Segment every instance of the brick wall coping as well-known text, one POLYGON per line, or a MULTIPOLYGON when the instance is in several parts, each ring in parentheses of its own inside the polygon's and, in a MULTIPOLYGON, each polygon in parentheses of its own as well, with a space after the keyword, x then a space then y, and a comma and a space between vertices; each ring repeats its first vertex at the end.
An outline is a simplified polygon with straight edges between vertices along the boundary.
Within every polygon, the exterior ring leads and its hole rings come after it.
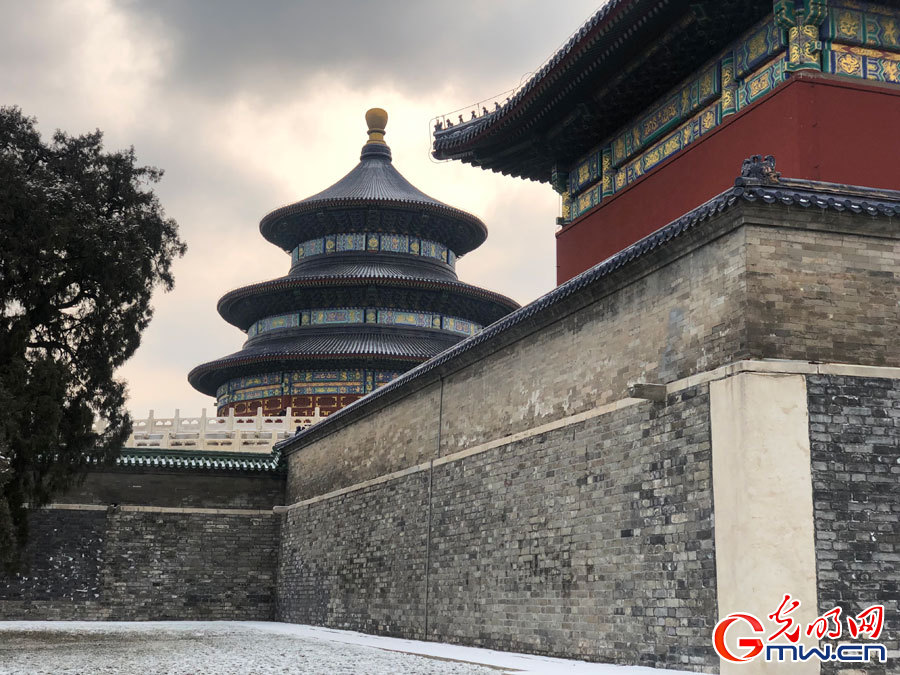
MULTIPOLYGON (((686 236, 704 223, 740 204, 750 204, 761 207, 814 208, 863 216, 897 219, 898 231, 881 232, 884 237, 900 237, 900 191, 880 189, 781 177, 775 170, 775 158, 755 156, 744 161, 740 176, 736 178, 734 186, 615 255, 564 283, 540 298, 498 321, 323 420, 274 446, 286 456, 397 399, 402 398, 473 362, 494 351, 597 300, 589 290, 599 286, 609 277, 623 268, 638 275, 646 272, 647 258, 661 250, 664 256, 677 257, 684 254, 683 247, 675 246, 673 240, 686 239, 685 246, 703 245, 686 236)), ((726 228, 738 227, 741 222, 721 223, 726 228)), ((704 231, 702 236, 714 236, 704 231)))
POLYGON ((232 509, 185 507, 167 507, 132 505, 109 505, 53 503, 41 508, 44 510, 100 511, 158 513, 219 515, 244 515, 249 516, 272 515, 272 509, 232 509))
MULTIPOLYGON (((627 397, 592 409, 493 440, 397 471, 288 505, 273 507, 273 512, 279 514, 361 490, 419 472, 428 471, 434 467, 457 461, 500 447, 613 412, 629 406, 645 402, 644 398, 627 397)), ((724 379, 743 373, 802 375, 827 375, 887 379, 900 379, 900 368, 834 363, 816 363, 788 360, 743 360, 662 385, 667 395, 710 382, 724 379)))

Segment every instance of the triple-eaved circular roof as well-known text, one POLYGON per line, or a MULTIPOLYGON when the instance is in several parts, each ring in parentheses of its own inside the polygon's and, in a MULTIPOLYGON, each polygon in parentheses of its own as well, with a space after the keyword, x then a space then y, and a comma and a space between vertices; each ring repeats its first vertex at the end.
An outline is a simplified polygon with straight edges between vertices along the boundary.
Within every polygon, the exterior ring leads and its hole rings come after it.
POLYGON ((400 371, 427 360, 519 307, 517 303, 505 296, 458 281, 454 267, 455 259, 484 242, 488 231, 477 217, 433 199, 410 184, 392 165, 390 150, 383 140, 387 114, 378 108, 368 111, 369 139, 363 148, 359 164, 341 180, 316 195, 273 211, 261 220, 260 229, 265 238, 293 254, 289 275, 232 290, 220 299, 218 309, 224 319, 246 332, 259 320, 295 321, 266 336, 254 332, 238 352, 197 366, 187 375, 191 384, 204 394, 215 395, 219 387, 240 377, 282 371, 355 367, 383 367, 400 371), (361 323, 336 318, 325 323, 297 323, 299 316, 308 313, 362 308, 375 308, 400 315, 384 323, 361 323))

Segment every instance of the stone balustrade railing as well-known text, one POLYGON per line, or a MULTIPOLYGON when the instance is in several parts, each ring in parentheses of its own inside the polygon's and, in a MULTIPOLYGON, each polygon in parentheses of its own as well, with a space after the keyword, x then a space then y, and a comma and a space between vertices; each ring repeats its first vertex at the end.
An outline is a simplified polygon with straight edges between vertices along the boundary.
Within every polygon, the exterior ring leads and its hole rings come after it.
MULTIPOLYGON (((288 408, 283 416, 264 416, 261 411, 253 416, 235 416, 231 410, 229 415, 208 417, 204 408, 200 416, 182 417, 176 408, 174 418, 156 418, 152 409, 147 418, 134 420, 132 433, 126 442, 125 448, 136 449, 208 450, 246 452, 251 451, 269 451, 275 443, 292 435, 299 429, 308 427, 324 418, 317 407, 313 416, 297 416, 288 408)), ((98 431, 103 429, 103 421, 97 421, 93 427, 98 431)))

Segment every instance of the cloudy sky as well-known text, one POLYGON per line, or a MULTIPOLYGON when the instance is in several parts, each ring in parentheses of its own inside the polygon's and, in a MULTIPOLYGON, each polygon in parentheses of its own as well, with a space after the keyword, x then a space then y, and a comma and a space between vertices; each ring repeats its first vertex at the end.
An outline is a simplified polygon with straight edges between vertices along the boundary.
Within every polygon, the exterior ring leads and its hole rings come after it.
POLYGON ((190 388, 185 376, 193 366, 239 349, 244 335, 217 316, 216 300, 229 289, 286 274, 290 256, 261 238, 257 222, 268 211, 320 191, 352 170, 365 137, 364 110, 378 105, 390 112, 387 137, 397 167, 414 185, 438 199, 478 215, 489 226, 488 242, 458 263, 459 277, 528 303, 554 286, 554 221, 560 204, 550 187, 500 176, 454 162, 437 163, 430 158, 430 119, 513 88, 529 76, 599 7, 604 0, 451 0, 324 0, 102 0, 40 1, 0 0, 0 105, 19 105, 48 135, 57 127, 74 134, 101 128, 109 150, 134 145, 140 161, 166 170, 157 190, 169 216, 176 218, 190 251, 175 266, 175 291, 155 294, 155 317, 137 353, 119 373, 129 384, 129 408, 137 418, 154 408, 157 416, 214 411, 214 401, 190 388))

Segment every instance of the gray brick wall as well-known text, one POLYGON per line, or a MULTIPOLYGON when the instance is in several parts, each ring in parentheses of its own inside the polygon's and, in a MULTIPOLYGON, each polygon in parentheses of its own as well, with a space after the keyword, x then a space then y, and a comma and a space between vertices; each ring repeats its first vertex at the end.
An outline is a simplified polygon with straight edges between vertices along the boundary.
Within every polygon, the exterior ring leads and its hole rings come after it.
POLYGON ((103 571, 107 603, 116 618, 152 617, 159 619, 272 619, 274 614, 274 593, 278 522, 274 515, 175 514, 171 513, 122 512, 110 517, 103 571))
POLYGON ((900 350, 897 345, 900 323, 897 301, 900 294, 900 239, 896 223, 892 226, 893 238, 870 235, 879 222, 876 218, 868 221, 843 214, 785 209, 783 222, 796 228, 747 226, 747 309, 746 313, 747 339, 754 357, 896 366, 900 366, 900 350))
POLYGON ((56 603, 71 606, 96 603, 102 593, 102 577, 101 570, 105 546, 106 516, 105 512, 44 510, 31 514, 29 519, 30 543, 25 553, 23 569, 19 574, 5 576, 0 572, 0 619, 17 618, 17 602, 24 608, 56 603))
POLYGON ((668 406, 645 403, 435 468, 430 561, 429 637, 504 649, 573 656, 590 660, 686 668, 714 665, 708 637, 716 617, 708 398, 706 386, 671 396, 668 406))
POLYGON ((50 509, 31 514, 31 534, 25 569, 17 575, 0 576, 0 619, 108 619, 112 620, 215 619, 266 620, 274 617, 274 592, 278 521, 274 516, 90 511, 50 509))
POLYGON ((706 385, 673 395, 667 405, 644 403, 433 468, 430 533, 427 470, 293 509, 285 517, 279 575, 278 619, 419 637, 431 639, 613 662, 711 670, 715 665, 708 637, 716 619, 708 400, 706 385))
POLYGON ((414 396, 397 402, 361 423, 339 431, 329 438, 329 442, 316 445, 288 465, 287 489, 287 504, 368 480, 427 461, 435 456, 438 442, 438 420, 440 416, 440 384, 434 384, 416 392, 414 396))
MULTIPOLYGON (((869 663, 867 671, 881 673, 894 672, 900 653, 898 599, 900 595, 900 437, 900 380, 826 376, 809 376, 808 382, 819 611, 823 612, 837 605, 852 616, 874 603, 886 605, 885 627, 881 639, 893 653, 894 664, 886 667, 869 663)), ((827 663, 822 672, 835 672, 841 667, 827 663)), ((845 664, 845 669, 860 668, 860 664, 845 664)))
POLYGON ((283 516, 283 536, 279 559, 278 612, 279 620, 419 638, 424 636, 425 623, 424 600, 426 553, 428 530, 428 473, 421 472, 330 499, 292 509, 283 516))
POLYGON ((107 505, 112 504, 146 505, 182 508, 194 507, 199 508, 265 509, 283 503, 285 479, 284 473, 272 472, 241 473, 236 471, 191 470, 145 468, 111 469, 89 472, 83 483, 55 499, 59 503, 107 505))
POLYGON ((661 382, 679 378, 749 356, 742 329, 746 288, 744 232, 735 229, 699 248, 684 240, 672 243, 683 255, 645 275, 624 272, 577 294, 582 307, 558 318, 555 322, 477 360, 466 359, 459 370, 326 437, 290 457, 287 493, 288 503, 361 482, 482 443, 624 398, 629 384, 635 381, 661 382))

